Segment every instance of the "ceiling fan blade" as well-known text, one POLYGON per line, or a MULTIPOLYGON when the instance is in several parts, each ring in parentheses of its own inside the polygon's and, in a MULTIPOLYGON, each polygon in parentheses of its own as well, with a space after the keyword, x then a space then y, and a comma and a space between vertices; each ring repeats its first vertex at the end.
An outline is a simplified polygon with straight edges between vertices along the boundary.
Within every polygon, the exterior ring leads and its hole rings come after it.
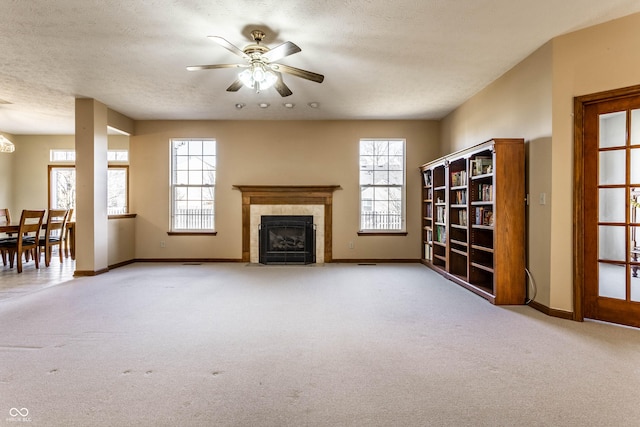
POLYGON ((232 68, 245 68, 249 66, 246 64, 214 64, 212 65, 204 65, 190 66, 186 67, 188 71, 205 70, 209 69, 232 68))
POLYGON ((293 43, 288 41, 270 50, 261 56, 267 60, 267 61, 272 62, 283 58, 290 55, 300 52, 301 50, 297 45, 293 43))
POLYGON ((319 83, 322 83, 324 79, 323 75, 282 64, 270 64, 270 66, 273 70, 282 72, 319 83))
POLYGON ((292 95, 292 92, 288 86, 283 81, 281 73, 277 73, 278 78, 279 79, 275 82, 274 87, 276 90, 282 97, 286 97, 292 95))
POLYGON ((226 90, 230 92, 235 92, 239 90, 243 85, 242 81, 240 79, 236 79, 226 90))
POLYGON ((217 36, 207 36, 216 42, 221 46, 225 48, 235 54, 239 56, 248 60, 251 58, 240 49, 225 39, 221 37, 217 36))

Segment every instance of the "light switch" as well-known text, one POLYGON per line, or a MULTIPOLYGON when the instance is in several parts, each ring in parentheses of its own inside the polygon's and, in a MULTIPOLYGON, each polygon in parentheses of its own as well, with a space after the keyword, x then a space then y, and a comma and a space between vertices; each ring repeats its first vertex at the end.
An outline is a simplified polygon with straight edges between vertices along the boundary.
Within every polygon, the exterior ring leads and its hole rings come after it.
POLYGON ((539 198, 539 204, 542 205, 546 205, 546 193, 540 193, 539 198))

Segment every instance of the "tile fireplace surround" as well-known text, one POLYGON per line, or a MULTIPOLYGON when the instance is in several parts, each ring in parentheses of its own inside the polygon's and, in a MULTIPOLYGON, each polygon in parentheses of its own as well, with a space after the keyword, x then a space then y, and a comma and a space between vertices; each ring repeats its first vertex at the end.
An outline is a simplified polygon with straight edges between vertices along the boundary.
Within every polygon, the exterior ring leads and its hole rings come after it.
POLYGON ((242 192, 242 262, 258 263, 258 227, 261 215, 313 215, 316 226, 316 263, 332 262, 332 199, 334 190, 341 188, 337 185, 295 186, 241 185, 233 185, 242 192))

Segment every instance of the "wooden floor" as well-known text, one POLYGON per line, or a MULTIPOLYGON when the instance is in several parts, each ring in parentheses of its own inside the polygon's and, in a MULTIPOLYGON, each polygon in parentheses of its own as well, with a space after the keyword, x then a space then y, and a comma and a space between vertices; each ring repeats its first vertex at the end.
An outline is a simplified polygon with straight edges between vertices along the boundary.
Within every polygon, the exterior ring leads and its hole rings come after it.
POLYGON ((32 260, 23 264, 23 272, 18 275, 16 266, 10 269, 9 265, 5 266, 0 261, 0 300, 16 297, 40 290, 50 286, 65 282, 73 279, 73 275, 75 268, 75 261, 70 258, 65 258, 61 265, 60 260, 55 252, 49 267, 45 267, 44 258, 43 256, 40 262, 40 268, 36 269, 35 264, 32 260))

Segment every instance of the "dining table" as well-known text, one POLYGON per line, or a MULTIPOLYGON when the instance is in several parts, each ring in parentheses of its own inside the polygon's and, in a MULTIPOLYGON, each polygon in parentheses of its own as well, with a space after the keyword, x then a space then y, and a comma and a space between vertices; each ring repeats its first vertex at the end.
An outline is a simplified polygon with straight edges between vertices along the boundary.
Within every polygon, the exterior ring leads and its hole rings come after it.
MULTIPOLYGON (((66 238, 67 239, 64 245, 65 257, 71 256, 71 259, 75 260, 75 221, 71 221, 66 223, 65 228, 67 229, 66 238)), ((8 224, 4 223, 0 223, 0 233, 13 234, 19 232, 20 228, 20 223, 14 223, 8 224)), ((42 229, 46 229, 46 225, 44 222, 42 225, 42 229)))

